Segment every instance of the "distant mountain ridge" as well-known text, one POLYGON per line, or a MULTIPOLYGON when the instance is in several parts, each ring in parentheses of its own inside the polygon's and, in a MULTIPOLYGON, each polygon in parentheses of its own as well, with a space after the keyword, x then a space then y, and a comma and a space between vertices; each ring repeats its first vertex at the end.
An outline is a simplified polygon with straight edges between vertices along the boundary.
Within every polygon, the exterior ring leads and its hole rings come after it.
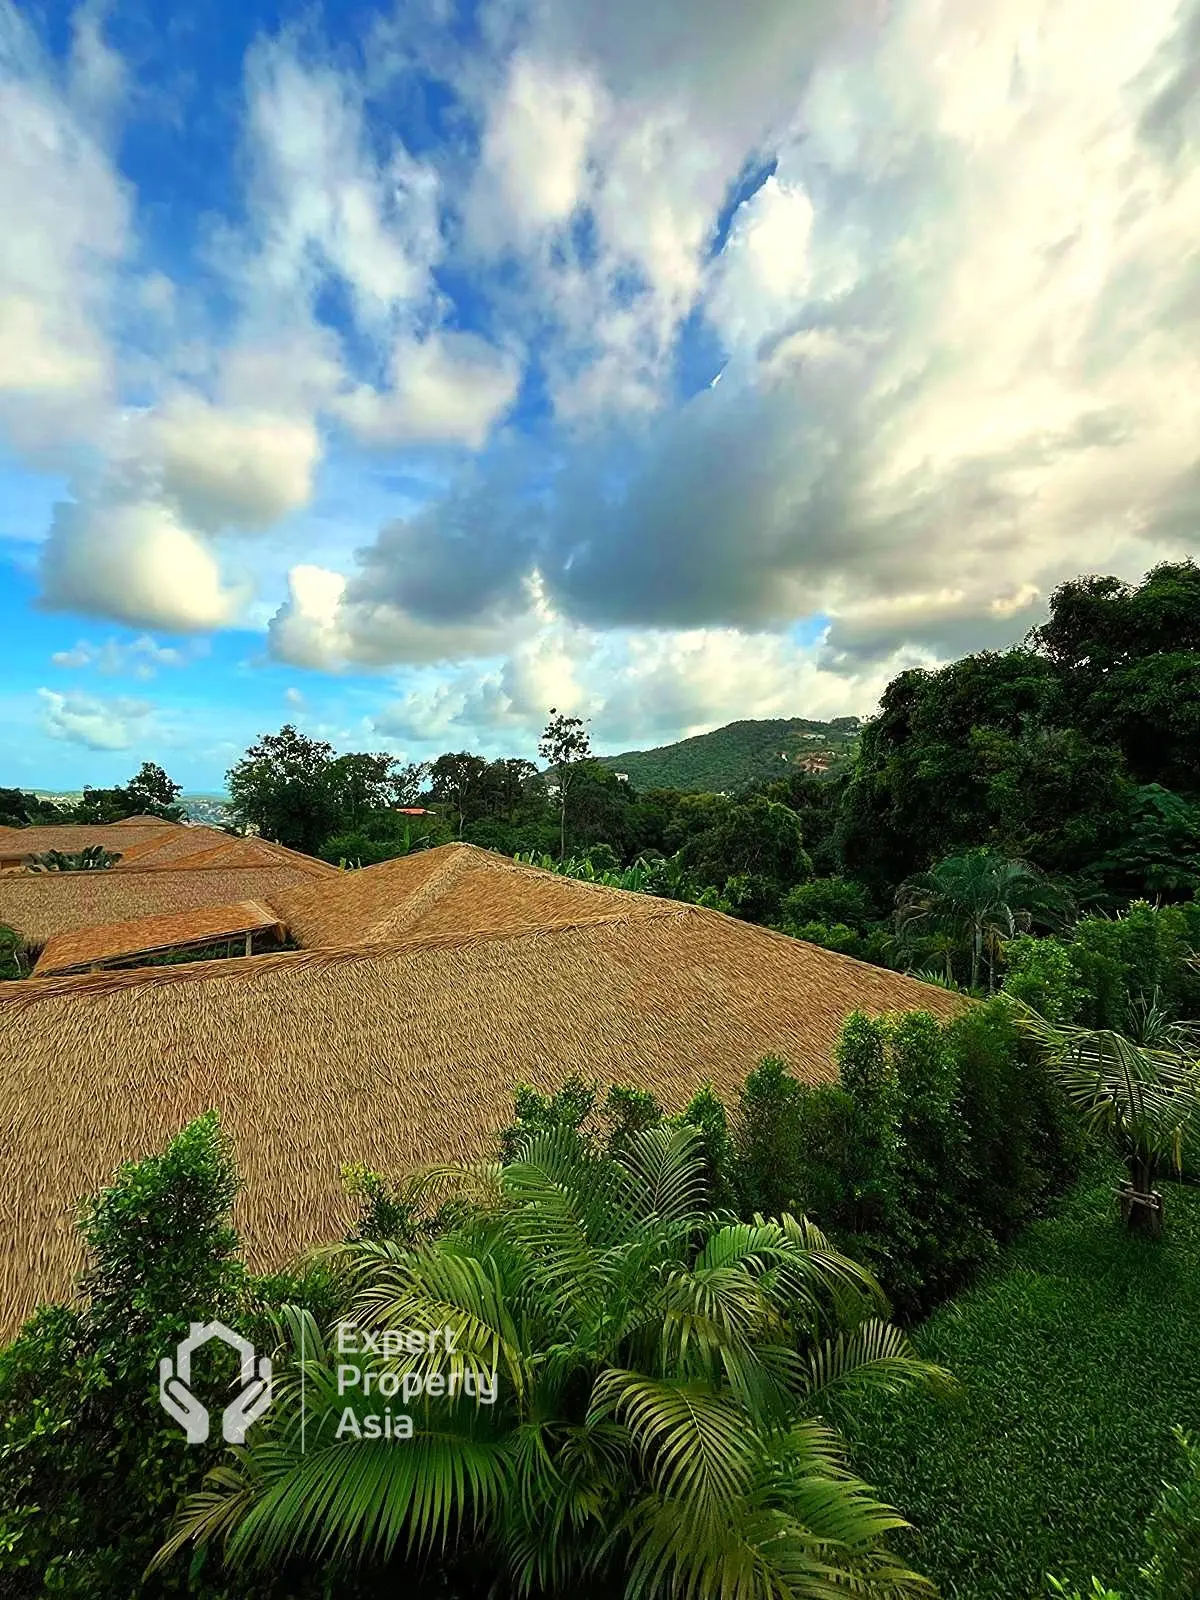
POLYGON ((750 784, 781 775, 812 756, 816 765, 825 760, 833 771, 849 753, 862 722, 859 718, 850 716, 823 721, 800 718, 739 720, 712 731, 660 747, 597 758, 608 769, 627 774, 631 784, 642 791, 657 788, 732 793, 750 784))

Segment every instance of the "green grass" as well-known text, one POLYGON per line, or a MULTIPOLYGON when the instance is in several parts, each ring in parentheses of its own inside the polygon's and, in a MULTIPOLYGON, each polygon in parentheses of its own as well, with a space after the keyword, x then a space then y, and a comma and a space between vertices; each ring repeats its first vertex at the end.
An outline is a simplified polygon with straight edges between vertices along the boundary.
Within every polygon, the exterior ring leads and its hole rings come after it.
POLYGON ((1092 1574, 1128 1590, 1144 1555, 1141 1537, 1165 1478, 1179 1475, 1171 1425, 1200 1430, 1200 1191, 1166 1186, 1166 1235, 1159 1245, 1128 1237, 1115 1217, 1115 1171, 1092 1176, 1068 1197, 1059 1213, 1030 1227, 984 1282, 935 1314, 915 1335, 921 1354, 951 1369, 962 1389, 951 1402, 914 1394, 861 1411, 853 1428, 858 1469, 918 1527, 906 1554, 952 1600, 1043 1600, 1050 1572, 1086 1590, 1092 1574))

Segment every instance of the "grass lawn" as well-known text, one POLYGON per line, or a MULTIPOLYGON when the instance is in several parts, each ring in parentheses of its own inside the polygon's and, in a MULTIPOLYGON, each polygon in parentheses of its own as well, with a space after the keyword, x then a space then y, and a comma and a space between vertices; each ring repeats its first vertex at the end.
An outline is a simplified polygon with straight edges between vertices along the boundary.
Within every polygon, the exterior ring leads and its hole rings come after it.
POLYGON ((950 1402, 918 1394, 876 1404, 851 1427, 858 1469, 918 1527, 918 1535, 906 1541, 909 1559, 935 1581, 946 1600, 1043 1600, 1048 1571, 1086 1589, 1093 1573, 1117 1589, 1131 1585, 1143 1554, 1141 1533, 1166 1478, 1180 1475, 1171 1424, 1200 1433, 1200 1190, 1166 1186, 1166 1235, 1158 1245, 1128 1237, 1116 1216, 1115 1171, 1093 1174, 1068 1197, 1057 1214, 1032 1226, 979 1285, 933 1315, 915 1334, 922 1355, 951 1369, 963 1390, 950 1402))

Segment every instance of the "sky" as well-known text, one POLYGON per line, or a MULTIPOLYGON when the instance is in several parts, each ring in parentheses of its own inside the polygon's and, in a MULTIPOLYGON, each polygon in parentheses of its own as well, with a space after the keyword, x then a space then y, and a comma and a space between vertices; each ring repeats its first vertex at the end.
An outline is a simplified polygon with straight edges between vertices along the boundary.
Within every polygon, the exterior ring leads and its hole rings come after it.
POLYGON ((897 671, 1019 641, 1064 578, 1095 570, 1129 579, 1200 544, 1200 0, 527 0, 411 0, 392 5, 0 1, 0 784, 58 789, 117 782, 154 759, 189 789, 214 791, 249 742, 287 721, 344 749, 386 749, 413 761, 453 748, 532 757, 550 707, 585 717, 601 753, 662 743, 742 717, 868 715, 897 671))

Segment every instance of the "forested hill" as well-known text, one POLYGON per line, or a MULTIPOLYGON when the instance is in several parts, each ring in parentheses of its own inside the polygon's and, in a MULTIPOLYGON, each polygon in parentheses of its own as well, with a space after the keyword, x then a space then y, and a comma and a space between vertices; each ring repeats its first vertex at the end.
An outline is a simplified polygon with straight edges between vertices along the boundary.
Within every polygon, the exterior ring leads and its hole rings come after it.
POLYGON ((832 766, 856 736, 860 719, 845 716, 829 723, 799 718, 737 721, 713 731, 658 748, 599 758, 607 768, 628 774, 631 783, 640 790, 659 788, 716 792, 735 792, 747 784, 782 774, 786 767, 811 755, 833 755, 832 766))

